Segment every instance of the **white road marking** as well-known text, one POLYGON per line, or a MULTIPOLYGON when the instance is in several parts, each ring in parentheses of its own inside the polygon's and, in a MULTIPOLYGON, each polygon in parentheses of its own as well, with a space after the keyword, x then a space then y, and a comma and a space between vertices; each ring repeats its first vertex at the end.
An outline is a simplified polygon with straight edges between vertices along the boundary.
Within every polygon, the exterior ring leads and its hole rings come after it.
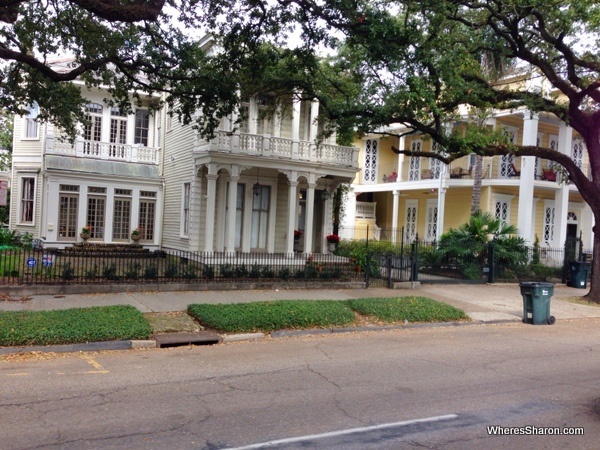
POLYGON ((428 423, 449 420, 458 418, 458 415, 454 414, 449 414, 447 415, 443 415, 420 419, 408 420, 399 422, 383 424, 366 427, 362 427, 343 430, 319 434, 294 437, 254 444, 247 446, 232 448, 228 450, 242 450, 259 449, 284 444, 327 438, 351 434, 405 426, 421 423, 428 423))

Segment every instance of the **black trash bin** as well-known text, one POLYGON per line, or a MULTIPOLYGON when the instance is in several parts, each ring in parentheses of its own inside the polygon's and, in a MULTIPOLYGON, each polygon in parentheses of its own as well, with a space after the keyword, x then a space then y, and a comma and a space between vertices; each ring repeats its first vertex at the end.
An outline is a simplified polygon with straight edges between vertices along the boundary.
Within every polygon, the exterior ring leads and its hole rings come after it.
POLYGON ((555 320, 554 316, 550 316, 550 300, 554 292, 554 285, 551 283, 535 282, 520 282, 521 294, 523 298, 523 322, 536 325, 549 324, 554 324, 555 320))
POLYGON ((570 277, 567 283, 567 286, 583 289, 587 288, 587 280, 591 267, 591 263, 587 262, 572 261, 569 263, 570 277))

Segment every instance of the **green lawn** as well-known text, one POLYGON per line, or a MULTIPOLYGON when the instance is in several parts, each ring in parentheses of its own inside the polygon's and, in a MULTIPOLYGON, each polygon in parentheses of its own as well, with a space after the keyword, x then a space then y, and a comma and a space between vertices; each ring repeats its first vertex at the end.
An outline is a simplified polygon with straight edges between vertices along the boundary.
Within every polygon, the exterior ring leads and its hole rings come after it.
POLYGON ((42 311, 28 311, 8 312, 0 311, 0 346, 41 345, 81 343, 89 342, 148 338, 151 333, 151 327, 142 314, 134 306, 101 306, 103 307, 77 308, 64 310, 42 311))

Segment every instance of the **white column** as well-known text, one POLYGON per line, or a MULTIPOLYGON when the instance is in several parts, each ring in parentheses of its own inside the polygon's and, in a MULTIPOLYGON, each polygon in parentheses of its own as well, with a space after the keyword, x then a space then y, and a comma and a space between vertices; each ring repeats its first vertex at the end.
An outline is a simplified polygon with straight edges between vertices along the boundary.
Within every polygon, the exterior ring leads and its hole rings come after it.
POLYGON ((258 123, 257 123, 259 115, 258 112, 258 105, 256 97, 252 96, 249 101, 248 120, 248 134, 257 134, 257 127, 258 123))
POLYGON ((288 195, 288 219, 287 230, 286 249, 289 256, 293 256, 294 252, 294 233, 296 222, 296 210, 298 198, 297 195, 297 190, 298 182, 293 175, 290 181, 288 195))
POLYGON ((339 234, 341 238, 348 239, 354 239, 355 233, 356 202, 356 196, 358 195, 356 192, 356 186, 351 186, 348 191, 347 195, 345 196, 344 209, 345 213, 342 218, 341 230, 339 234))
MULTIPOLYGON (((521 158, 521 165, 520 172, 518 214, 518 223, 517 223, 519 234, 526 242, 528 246, 533 242, 532 235, 533 234, 531 213, 533 205, 533 197, 535 174, 535 157, 528 156, 521 158)), ((535 146, 537 142, 538 124, 538 115, 528 111, 523 114, 523 136, 522 145, 526 146, 531 145, 535 146)))
POLYGON ((226 247, 225 252, 230 255, 235 255, 235 246, 236 224, 237 189, 237 185, 239 180, 239 176, 231 176, 229 181, 228 196, 227 225, 226 247))
POLYGON ((399 203, 400 191, 396 190, 392 190, 393 198, 393 202, 392 225, 392 244, 396 244, 397 240, 398 230, 398 225, 399 203))
MULTIPOLYGON (((565 183, 559 183, 555 195, 555 221, 554 228, 555 232, 553 245, 557 247, 562 247, 566 241, 567 229, 567 220, 569 196, 569 186, 565 183)), ((558 152, 569 155, 571 151, 573 129, 563 123, 559 128, 558 143, 558 152)), ((579 225, 581 228, 583 218, 579 217, 579 225)))
MULTIPOLYGON (((398 173, 397 181, 403 181, 403 165, 405 157, 405 155, 403 154, 399 154, 398 157, 398 170, 397 175, 398 173)), ((399 138, 399 150, 403 151, 406 147, 406 138, 407 137, 403 136, 399 138)))
POLYGON ((214 239, 216 196, 216 186, 218 174, 206 174, 207 180, 207 190, 206 213, 205 238, 204 251, 211 253, 214 251, 214 239))
POLYGON ((300 125, 301 101, 295 94, 293 98, 292 111, 292 158, 297 159, 299 150, 300 130, 300 125))
POLYGON ((319 111, 319 103, 316 99, 311 102, 311 112, 310 116, 309 135, 309 141, 314 144, 317 138, 318 130, 318 120, 317 122, 319 111))
POLYGON ((315 183, 309 183, 307 191, 306 212, 305 234, 304 245, 304 253, 312 253, 313 228, 314 214, 314 205, 315 187, 315 183))
POLYGON ((438 191, 437 215, 436 238, 436 242, 439 242, 440 238, 444 231, 445 203, 446 189, 445 182, 446 184, 446 171, 447 169, 444 165, 441 170, 440 176, 440 180, 438 191))

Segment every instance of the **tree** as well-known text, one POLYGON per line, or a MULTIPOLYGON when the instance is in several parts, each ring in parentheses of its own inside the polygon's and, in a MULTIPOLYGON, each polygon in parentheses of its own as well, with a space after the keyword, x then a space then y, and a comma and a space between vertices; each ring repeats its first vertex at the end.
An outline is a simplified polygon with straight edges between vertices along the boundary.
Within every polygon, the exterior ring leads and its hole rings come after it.
POLYGON ((162 94, 171 111, 185 123, 194 123, 204 134, 211 134, 221 118, 231 112, 238 99, 237 83, 233 76, 236 68, 208 55, 201 25, 212 21, 210 5, 201 5, 183 0, 66 0, 46 2, 27 0, 0 0, 0 58, 4 63, 0 65, 0 108, 15 114, 24 114, 28 105, 39 104, 39 119, 52 121, 74 138, 78 123, 84 121, 82 90, 102 86, 108 89, 112 102, 126 111, 131 111, 132 103, 144 98, 153 99, 157 108, 163 103, 154 94, 162 94), (196 115, 196 110, 204 113, 201 117, 196 115))
MULTIPOLYGON (((600 56, 597 51, 600 46, 600 4, 591 0, 565 0, 558 4, 537 0, 522 2, 518 0, 440 0, 342 1, 280 0, 286 7, 285 14, 292 15, 301 28, 304 41, 303 50, 329 46, 333 51, 320 69, 304 70, 305 80, 297 87, 318 97, 324 110, 340 129, 354 128, 360 133, 390 133, 384 128, 393 123, 407 124, 410 133, 422 133, 431 137, 446 152, 437 154, 402 151, 409 156, 435 157, 447 163, 472 153, 482 156, 506 155, 535 156, 559 163, 591 208, 596 223, 600 223, 600 56), (472 111, 521 108, 531 112, 554 115, 577 131, 585 142, 589 156, 591 177, 586 176, 570 157, 549 148, 511 144, 501 131, 488 128, 473 121, 449 132, 446 124, 455 122, 465 105, 472 111), (492 68, 503 69, 510 68, 531 78, 541 77, 551 85, 551 91, 526 89, 518 86, 506 87, 498 77, 490 73, 490 64, 481 63, 493 60, 492 68)), ((600 303, 600 233, 594 232, 593 276, 588 299, 600 303)), ((267 29, 278 19, 275 7, 262 13, 262 22, 267 29)), ((247 36, 258 30, 255 21, 243 28, 247 36)))

